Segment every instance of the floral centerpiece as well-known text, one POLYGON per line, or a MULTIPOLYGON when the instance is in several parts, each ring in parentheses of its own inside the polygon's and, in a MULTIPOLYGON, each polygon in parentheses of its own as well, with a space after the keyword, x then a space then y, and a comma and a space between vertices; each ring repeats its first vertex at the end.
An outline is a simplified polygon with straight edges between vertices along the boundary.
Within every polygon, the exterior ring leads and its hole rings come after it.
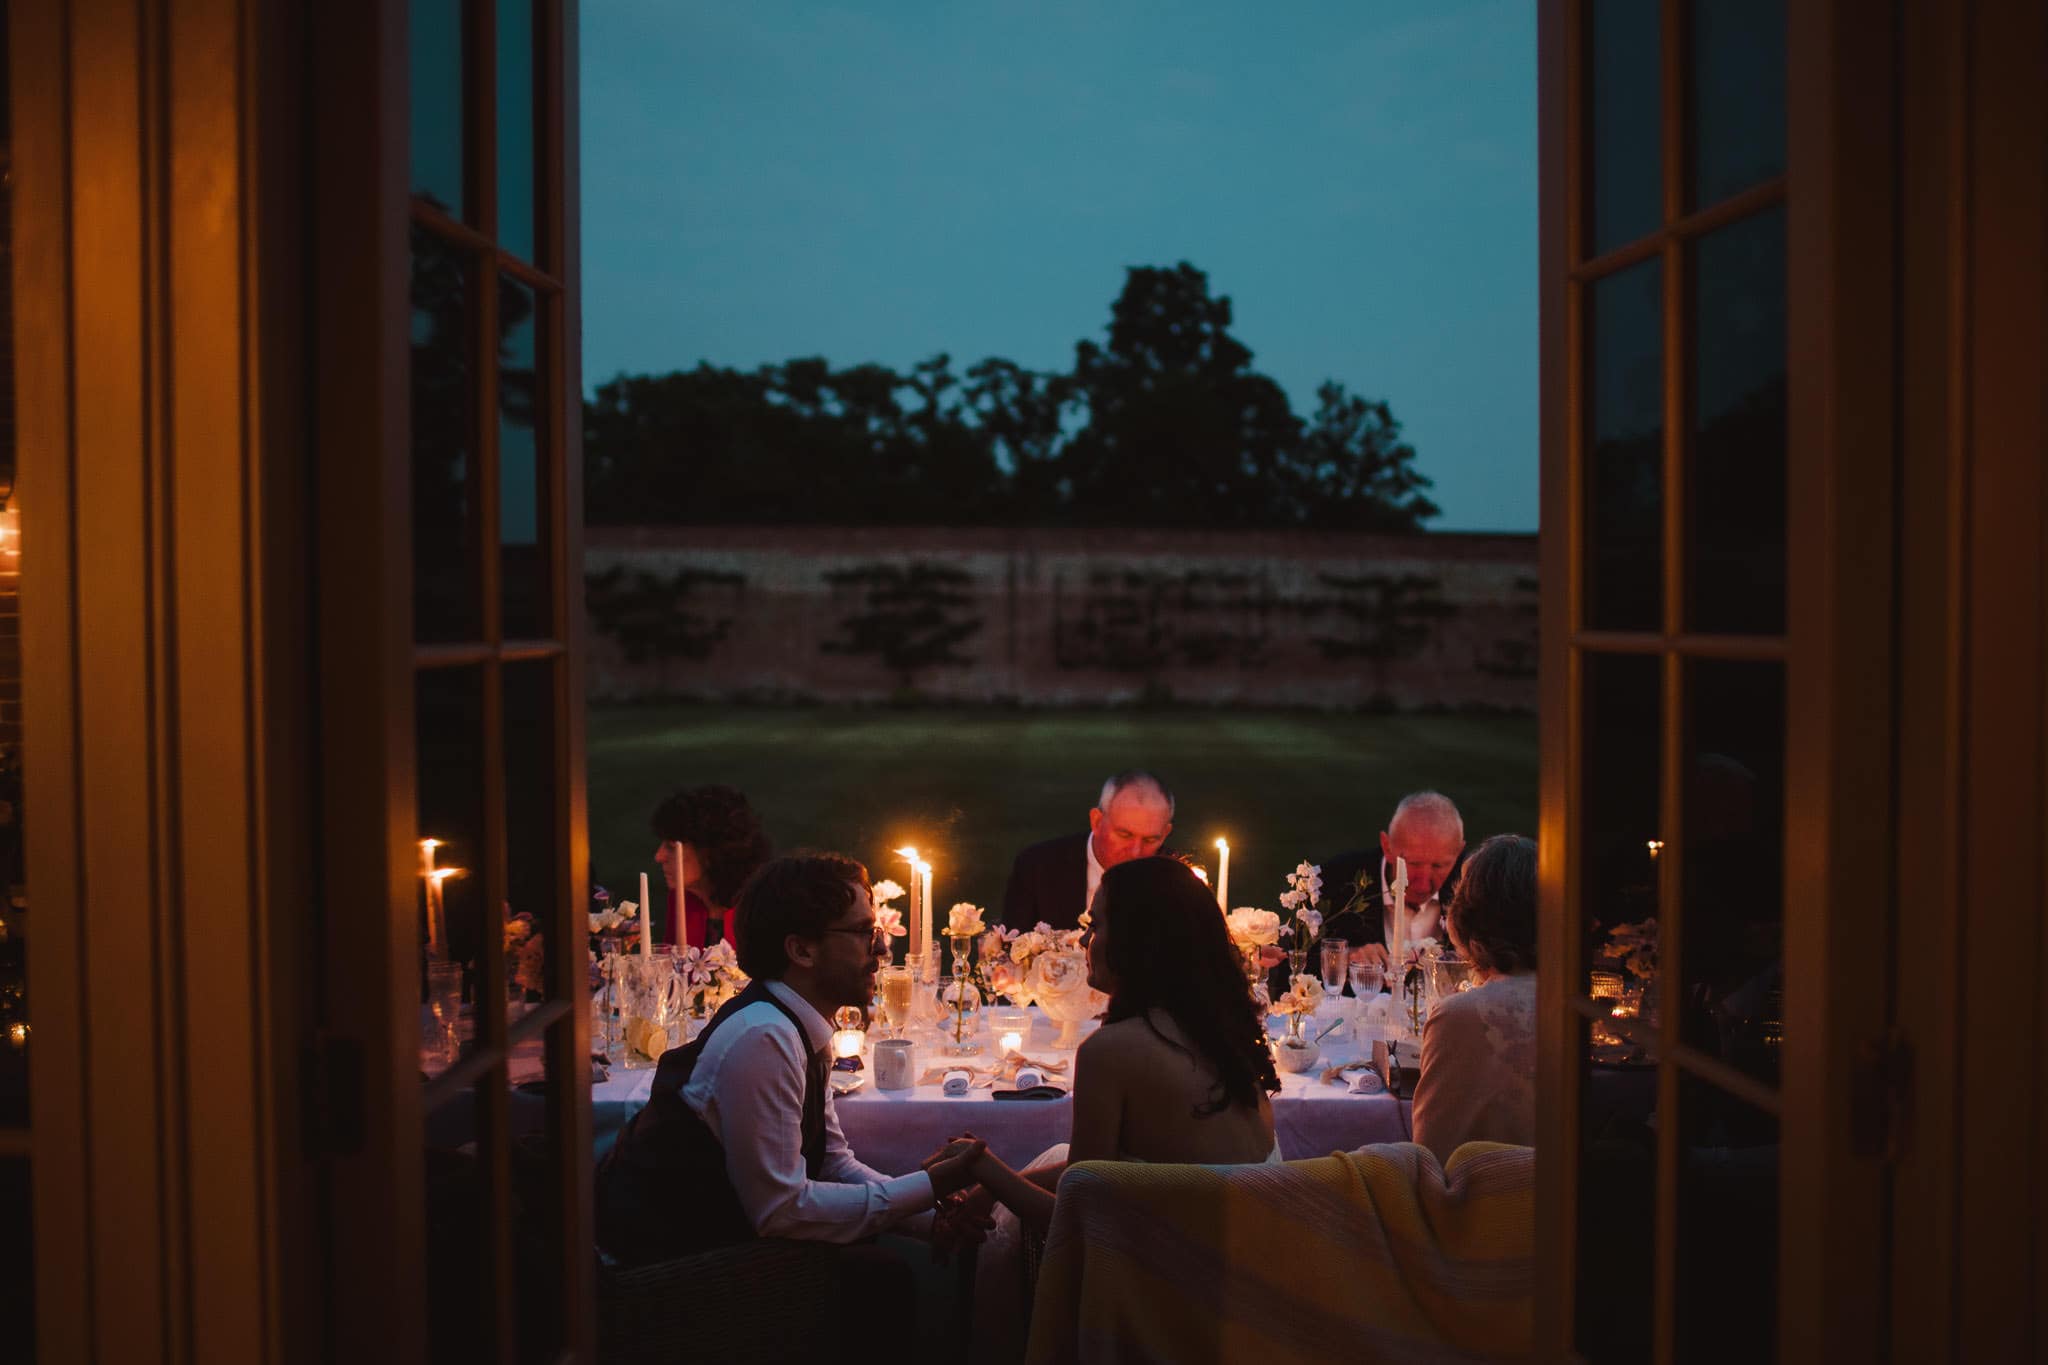
POLYGON ((1275 1046, 1276 1064, 1288 1071, 1301 1071, 1312 1065, 1319 1054, 1319 1045, 1304 1034, 1306 1023, 1320 1007, 1324 998, 1324 989, 1319 977, 1304 973, 1292 975, 1288 990, 1272 1002, 1271 1011, 1286 1017, 1287 1033, 1275 1046))
POLYGON ((1596 1055, 1606 1058, 1634 1057, 1641 1052, 1640 1040, 1647 1038, 1658 1014, 1657 985, 1659 976, 1658 921, 1652 917, 1639 922, 1614 925, 1598 950, 1599 957, 1615 965, 1611 973, 1594 972, 1593 995, 1609 1007, 1609 1019, 1594 1022, 1591 1039, 1596 1055), (1600 989, 1603 974, 1609 978, 1606 990, 1600 989))
MULTIPOLYGON (((907 936, 907 929, 902 912, 894 903, 905 895, 905 888, 892 879, 884 878, 871 886, 871 899, 875 912, 878 930, 892 939, 907 936)), ((895 948, 892 942, 889 951, 889 962, 895 962, 895 948)))
POLYGON ((1031 971, 1034 961, 1046 952, 1078 946, 1079 931, 1057 931, 1041 920, 1031 929, 1021 930, 999 927, 991 932, 997 936, 993 946, 984 935, 985 984, 991 993, 1007 998, 1014 1005, 1025 1007, 1032 1003, 1031 971))
POLYGON ((739 969, 734 949, 729 942, 721 941, 706 948, 687 946, 681 949, 676 958, 676 971, 683 987, 685 1007, 695 1017, 708 1017, 747 985, 749 978, 739 969))
POLYGON ((1229 912, 1226 918, 1226 927, 1232 941, 1244 956, 1248 980, 1259 983, 1264 975, 1260 950, 1278 945, 1284 930, 1280 916, 1272 911, 1254 907, 1240 907, 1229 912))
POLYGON ((965 901, 954 904, 949 910, 946 930, 951 950, 951 982, 945 989, 943 1001, 952 1017, 948 1027, 952 1037, 948 1050, 963 1055, 979 1050, 979 1044, 970 1037, 979 1023, 979 1013, 983 1000, 976 954, 977 941, 988 933, 983 908, 965 901))
POLYGON ((1300 974, 1306 967, 1306 957, 1312 942, 1320 933, 1323 917, 1315 907, 1320 899, 1322 888, 1321 867, 1303 861, 1288 877, 1289 889, 1280 896, 1280 904, 1291 914, 1280 930, 1281 937, 1287 940, 1291 974, 1300 974))
POLYGON ((506 918, 504 929, 504 957, 509 987, 521 996, 545 994, 545 950, 542 935, 535 931, 532 915, 523 912, 506 918))
POLYGON ((1601 945, 1599 951, 1601 957, 1618 962, 1625 971, 1646 986, 1657 979, 1658 971, 1658 921, 1653 917, 1637 923, 1621 923, 1609 931, 1607 942, 1601 945))

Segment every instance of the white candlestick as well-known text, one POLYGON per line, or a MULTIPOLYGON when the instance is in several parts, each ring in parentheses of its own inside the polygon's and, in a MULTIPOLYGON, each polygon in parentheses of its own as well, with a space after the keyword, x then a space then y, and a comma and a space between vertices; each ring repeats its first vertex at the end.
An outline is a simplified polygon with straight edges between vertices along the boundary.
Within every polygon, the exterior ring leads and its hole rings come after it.
POLYGON ((651 925, 649 901, 648 878, 643 870, 639 875, 639 912, 641 947, 641 955, 651 955, 651 925))
POLYGON ((927 862, 919 862, 917 871, 922 882, 920 908, 923 938, 928 947, 932 943, 933 923, 933 885, 932 866, 927 862))
POLYGON ((920 961, 928 945, 928 928, 920 913, 921 897, 921 885, 918 870, 920 864, 917 849, 907 846, 894 851, 906 861, 910 874, 909 895, 909 906, 906 918, 907 941, 906 956, 908 961, 920 961))
POLYGON ((430 838, 419 840, 421 854, 421 875, 424 881, 429 956, 437 958, 441 956, 441 936, 436 904, 438 887, 434 864, 435 860, 434 851, 439 841, 430 838))
POLYGON ((1405 953, 1408 923, 1408 912, 1406 906, 1406 892, 1408 880, 1405 858, 1397 857, 1393 891, 1394 936, 1393 951, 1393 961, 1396 972, 1400 972, 1405 959, 1405 953))
POLYGON ((1219 908, 1227 914, 1229 909, 1228 900, 1229 857, 1230 851, 1227 840, 1220 838, 1215 842, 1219 853, 1219 863, 1217 876, 1216 897, 1219 908))

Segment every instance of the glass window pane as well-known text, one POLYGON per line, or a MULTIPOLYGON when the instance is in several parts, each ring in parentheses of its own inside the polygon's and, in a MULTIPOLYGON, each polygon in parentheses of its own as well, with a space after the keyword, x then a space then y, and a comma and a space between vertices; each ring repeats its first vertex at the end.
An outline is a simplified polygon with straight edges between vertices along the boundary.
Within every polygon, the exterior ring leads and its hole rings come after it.
POLYGON ((466 70, 463 24, 464 0, 410 0, 411 191, 467 222, 471 210, 465 190, 465 100, 466 70))
POLYGON ((1678 1360, 1723 1363, 1734 1360, 1763 1362, 1775 1359, 1778 1311, 1779 1141, 1777 1120, 1687 1074, 1681 1081, 1679 1201, 1676 1237, 1678 1255, 1675 1335, 1678 1360))
MULTIPOLYGON (((464 1088, 431 1109, 424 1115, 424 1174, 428 1359, 438 1365, 493 1359, 494 1326, 491 1239, 496 1224, 487 1163, 479 1145, 477 1092, 464 1088)), ((504 1084, 497 1067, 480 1084, 504 1084)))
POLYGON ((1684 806, 1683 1031, 1688 1043, 1762 1079, 1776 1083, 1783 1029, 1781 936, 1783 920, 1784 671, 1782 664, 1699 660, 1690 662, 1684 806))
POLYGON ((1688 625, 1692 631, 1773 634, 1783 631, 1786 611, 1787 405, 1785 215, 1781 205, 1700 238, 1692 250, 1690 291, 1693 302, 1693 364, 1688 475, 1688 625))
POLYGON ((1653 1319, 1656 1212, 1656 1179, 1658 1070, 1654 1063, 1604 1060, 1596 1026, 1581 1092, 1579 1169, 1576 1345, 1583 1358, 1596 1364, 1649 1359, 1653 1319))
POLYGON ((1586 626, 1595 629, 1658 631, 1662 628, 1663 488, 1662 265, 1654 258, 1589 285, 1586 311, 1585 415, 1591 457, 1586 479, 1586 626))
POLYGON ((502 275, 499 284, 499 549, 502 581, 502 630, 505 638, 536 638, 553 636, 549 530, 552 510, 548 462, 543 457, 543 398, 540 383, 537 301, 534 291, 502 275))
POLYGON ((497 241, 504 249, 529 262, 536 261, 537 117, 539 105, 535 80, 536 18, 533 0, 499 0, 496 33, 496 96, 498 203, 497 241))
POLYGON ((566 1018, 549 1027, 545 1036, 515 1044, 509 1066, 508 1123, 512 1205, 512 1260, 515 1282, 514 1304, 517 1359, 536 1364, 558 1360, 565 1342, 564 1297, 578 1281, 569 1263, 570 1249, 563 1233, 561 1215, 568 1180, 590 1176, 568 1169, 554 1135, 560 1131, 560 1107, 577 1097, 558 1084, 546 1050, 551 1039, 565 1049, 573 1046, 573 1021, 566 1018))
POLYGON ((546 931, 567 893, 560 883, 565 815, 557 769, 556 695, 559 661, 541 660, 506 665, 503 670, 503 741, 508 909, 513 916, 528 916, 524 940, 506 966, 508 981, 520 999, 537 1000, 546 996, 546 931))
POLYGON ((473 269, 467 253, 416 227, 413 233, 411 292, 411 389, 415 639, 425 642, 481 638, 475 443, 473 437, 475 398, 471 360, 473 269))
POLYGON ((1661 96, 1661 5, 1643 0, 1591 0, 1587 49, 1590 73, 1586 113, 1589 127, 1591 254, 1597 256, 1656 231, 1662 225, 1661 96))
POLYGON ((442 956, 471 970, 463 992, 466 1000, 471 994, 483 925, 485 834, 483 703, 483 674, 480 666, 425 670, 416 676, 417 827, 421 838, 439 841, 432 853, 437 876, 422 876, 423 887, 433 883, 437 893, 422 896, 422 932, 425 939, 442 947, 442 956))
POLYGON ((1785 165, 1786 19, 1782 0, 1714 0, 1690 5, 1691 117, 1687 120, 1691 163, 1690 204, 1699 210, 1783 172, 1785 165))
MULTIPOLYGON (((1662 847, 1658 820, 1661 780, 1662 665, 1658 656, 1588 654, 1584 660, 1582 817, 1580 828, 1581 919, 1588 932, 1589 993, 1600 999, 1634 1003, 1646 1020, 1655 1003, 1642 997, 1654 974, 1654 934, 1658 909, 1658 861, 1662 847)), ((1615 1059, 1638 1056, 1641 1046, 1607 1051, 1615 1059)), ((1634 1039, 1633 1029, 1617 1025, 1617 1031, 1634 1039)))

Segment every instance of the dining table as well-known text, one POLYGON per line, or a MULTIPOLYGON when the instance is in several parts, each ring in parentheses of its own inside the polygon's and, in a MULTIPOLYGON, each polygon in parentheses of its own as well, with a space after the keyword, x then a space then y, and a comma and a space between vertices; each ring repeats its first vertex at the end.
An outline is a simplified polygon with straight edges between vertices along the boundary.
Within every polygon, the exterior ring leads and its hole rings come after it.
MULTIPOLYGON (((1072 1097, 998 1099, 996 1085, 971 1085, 964 1095, 947 1095, 935 1073, 956 1066, 987 1071, 995 1060, 995 1040, 984 1037, 984 1053, 963 1057, 946 1055, 936 1031, 913 1031, 914 1075, 921 1082, 903 1091, 877 1088, 870 1049, 857 1087, 836 1097, 835 1110, 849 1147, 862 1162, 888 1175, 907 1173, 955 1136, 968 1131, 987 1141, 992 1152, 1019 1169, 1054 1145, 1068 1141, 1072 1124, 1072 1097)), ((1310 1028, 1324 1035, 1317 1064, 1300 1073, 1280 1073, 1281 1089, 1272 1101, 1276 1135, 1283 1159, 1314 1157, 1371 1144, 1411 1140, 1410 1102, 1384 1092, 1362 1093, 1352 1088, 1363 1067, 1324 1080, 1326 1070, 1369 1058, 1371 1040, 1349 1016, 1348 1001, 1316 1016, 1310 1028)), ((631 1069, 614 1061, 592 1091, 594 1136, 600 1153, 628 1118, 647 1102, 655 1074, 652 1064, 631 1069)), ((1035 1007, 1020 1050, 1026 1061, 1065 1064, 1049 1071, 1050 1080, 1064 1093, 1072 1075, 1075 1050, 1054 1047, 1057 1027, 1035 1007)), ((1276 1015, 1269 1029, 1276 1037, 1285 1025, 1276 1015)))

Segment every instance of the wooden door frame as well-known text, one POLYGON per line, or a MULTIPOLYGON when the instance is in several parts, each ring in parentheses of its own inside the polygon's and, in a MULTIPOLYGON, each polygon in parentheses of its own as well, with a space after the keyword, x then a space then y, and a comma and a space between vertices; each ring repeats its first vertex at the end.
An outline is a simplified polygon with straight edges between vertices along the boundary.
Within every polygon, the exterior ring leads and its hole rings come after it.
MULTIPOLYGON (((1872 1068, 1855 1066, 1883 1041, 1889 1009, 1893 861, 1870 852, 1896 848, 1893 750, 1879 738, 1894 732, 1895 411, 1881 400, 1897 380, 1892 140, 1894 34, 1851 0, 1792 0, 1787 9, 1788 523, 1802 532, 1787 545, 1785 1039, 1780 1100, 1779 1340, 1783 1359, 1874 1357, 1884 1329, 1868 1306, 1884 1287, 1887 1173, 1883 1140, 1856 1131, 1872 1068)), ((1539 795, 1539 1088, 1538 1241, 1547 1250, 1538 1274, 1537 1352, 1564 1359, 1573 1354, 1580 1097, 1584 1026, 1572 1004, 1583 963, 1572 830, 1583 778, 1572 698, 1580 694, 1571 639, 1583 577, 1575 543, 1583 494, 1572 453, 1583 447, 1583 418, 1569 400, 1582 326, 1568 281, 1580 232, 1580 0, 1543 0, 1538 9, 1539 86, 1542 517, 1541 769, 1539 795)), ((1672 28, 1685 7, 1666 3, 1663 78, 1667 101, 1679 74, 1672 28)), ((1680 491, 1667 464, 1666 535, 1677 532, 1680 491)), ((1667 309, 1680 281, 1665 279, 1667 348, 1677 325, 1667 309)), ((1684 415, 1667 385, 1667 426, 1684 415)), ((1667 807, 1679 775, 1664 772, 1667 807)), ((1660 1337, 1671 1330, 1668 1308, 1658 1315, 1660 1337)), ((1668 902, 1676 870, 1663 867, 1668 902)), ((1667 134, 1666 159, 1683 152, 1667 134)))
POLYGON ((1894 799, 1898 711, 1895 678, 1899 443, 1893 394, 1899 377, 1895 215, 1897 176, 1894 154, 1896 38, 1891 24, 1851 0, 1797 0, 1788 6, 1787 77, 1788 526, 1800 529, 1787 545, 1789 574, 1785 834, 1784 1005, 1779 1184, 1780 1359, 1879 1358, 1886 1330, 1870 1305, 1883 1288, 1890 1175, 1881 1103, 1892 1064, 1884 1042, 1892 1005, 1890 924, 1896 911, 1893 853, 1899 845, 1894 799))
POLYGON ((320 950, 320 1033, 311 1044, 322 1087, 313 1141, 321 1157, 326 1208, 325 1360, 422 1360, 425 1336, 425 1192, 420 1147, 413 745, 408 297, 409 35, 407 0, 364 0, 360 5, 311 7, 311 272, 314 330, 309 433, 317 510, 309 522, 318 586, 313 602, 319 725, 317 891, 310 906, 320 950))
POLYGON ((301 620, 305 584, 302 239, 305 208, 296 70, 303 34, 287 8, 240 0, 185 4, 50 0, 9 6, 15 164, 15 346, 26 561, 22 595, 29 874, 37 932, 28 962, 34 1014, 32 1163, 40 1356, 64 1360, 293 1359, 314 1307, 304 1249, 317 1241, 316 1199, 300 1153, 301 1042, 310 1004, 291 971, 310 951, 301 915, 312 812, 305 794, 310 672, 301 620))

